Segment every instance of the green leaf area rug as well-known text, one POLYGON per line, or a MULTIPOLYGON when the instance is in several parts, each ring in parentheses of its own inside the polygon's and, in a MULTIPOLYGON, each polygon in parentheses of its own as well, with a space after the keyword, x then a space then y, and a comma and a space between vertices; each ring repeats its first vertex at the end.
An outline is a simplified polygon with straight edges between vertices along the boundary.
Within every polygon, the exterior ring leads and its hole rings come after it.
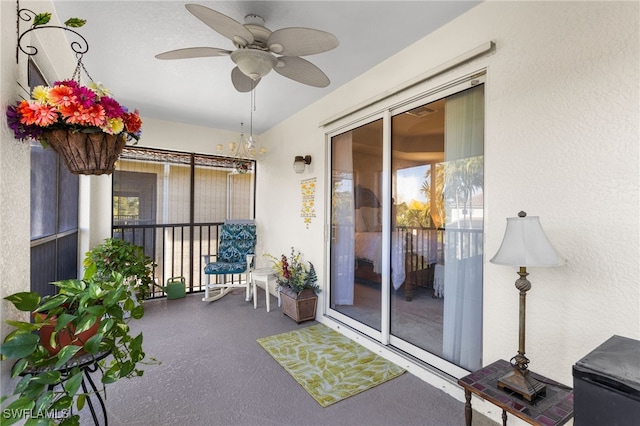
POLYGON ((323 324, 319 324, 256 340, 321 406, 325 407, 378 385, 403 374, 405 370, 377 355, 364 347, 323 324))

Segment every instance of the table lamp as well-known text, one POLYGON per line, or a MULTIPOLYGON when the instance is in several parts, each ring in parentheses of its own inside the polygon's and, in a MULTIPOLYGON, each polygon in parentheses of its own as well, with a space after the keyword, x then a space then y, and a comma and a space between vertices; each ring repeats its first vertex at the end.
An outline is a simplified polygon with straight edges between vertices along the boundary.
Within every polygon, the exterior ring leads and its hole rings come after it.
POLYGON ((507 389, 518 394, 528 401, 532 401, 539 395, 545 394, 546 386, 532 377, 528 370, 529 359, 525 355, 525 333, 526 293, 531 287, 526 270, 527 267, 546 267, 559 266, 566 263, 566 259, 562 258, 547 239, 537 216, 527 217, 525 212, 521 211, 517 217, 507 218, 507 226, 502 243, 497 253, 489 262, 496 264, 519 267, 519 277, 514 284, 519 291, 519 347, 517 355, 511 358, 511 363, 513 370, 498 380, 498 388, 507 389))

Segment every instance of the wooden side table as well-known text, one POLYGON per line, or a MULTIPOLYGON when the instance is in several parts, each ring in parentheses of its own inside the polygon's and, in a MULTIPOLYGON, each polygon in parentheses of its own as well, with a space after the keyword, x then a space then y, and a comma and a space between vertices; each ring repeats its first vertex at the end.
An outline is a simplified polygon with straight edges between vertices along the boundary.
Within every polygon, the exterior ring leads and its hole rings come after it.
POLYGON ((537 397, 534 401, 530 402, 507 390, 499 389, 497 385, 498 379, 513 369, 510 363, 504 360, 499 360, 458 380, 458 384, 464 388, 466 401, 465 406, 465 417, 467 426, 472 426, 472 416, 471 399, 473 394, 490 402, 503 409, 502 419, 504 426, 507 424, 507 413, 510 413, 532 425, 545 426, 563 425, 573 417, 573 389, 547 378, 531 372, 534 378, 546 384, 546 395, 537 397))

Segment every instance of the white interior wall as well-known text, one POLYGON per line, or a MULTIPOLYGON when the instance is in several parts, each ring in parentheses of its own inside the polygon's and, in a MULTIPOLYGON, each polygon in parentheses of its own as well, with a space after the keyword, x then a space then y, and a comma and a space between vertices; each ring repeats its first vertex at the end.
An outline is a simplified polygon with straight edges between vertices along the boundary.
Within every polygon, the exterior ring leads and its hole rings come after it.
POLYGON ((314 261, 323 257, 322 240, 327 219, 321 212, 308 231, 299 216, 298 178, 289 168, 294 155, 313 153, 313 169, 304 176, 319 176, 318 206, 326 206, 324 153, 326 141, 319 123, 351 106, 379 94, 489 40, 496 42, 496 52, 422 84, 427 88, 456 77, 473 67, 486 67, 485 204, 484 363, 515 355, 518 341, 518 293, 514 286, 516 269, 493 265, 487 261, 499 248, 507 218, 522 210, 539 217, 550 239, 569 262, 567 266, 551 269, 529 268, 532 289, 527 297, 527 355, 532 359, 531 369, 571 386, 571 365, 614 334, 640 338, 640 291, 634 277, 639 273, 639 143, 639 82, 638 2, 488 2, 479 6, 262 135, 272 154, 261 164, 258 185, 258 219, 270 227, 264 237, 266 251, 278 253, 292 243, 314 261))
POLYGON ((150 147, 192 153, 215 154, 217 149, 217 144, 222 144, 227 150, 229 142, 238 141, 240 133, 240 129, 236 132, 221 130, 198 126, 189 125, 181 123, 164 121, 145 117, 143 111, 141 111, 143 123, 142 132, 142 136, 139 142, 136 146, 143 147, 150 147))
MULTIPOLYGON (((533 287, 528 296, 527 353, 532 360, 531 369, 571 385, 571 365, 614 333, 638 339, 640 332, 639 292, 631 277, 638 273, 639 227, 635 212, 638 206, 638 85, 638 4, 621 2, 488 2, 478 7, 260 136, 261 142, 269 147, 268 155, 258 165, 257 214, 260 237, 259 253, 286 254, 293 245, 317 266, 325 263, 325 250, 320 241, 325 241, 326 171, 325 131, 318 123, 490 40, 496 43, 495 52, 420 85, 420 89, 432 87, 476 69, 486 67, 485 204, 486 258, 484 288, 484 363, 514 355, 517 348, 518 296, 513 284, 517 276, 514 270, 487 263, 501 242, 506 218, 522 210, 539 217, 550 239, 570 263, 562 268, 530 270, 533 287), (316 216, 307 229, 300 215, 300 180, 317 177, 316 216), (291 166, 294 155, 312 155, 313 161, 303 174, 295 174, 291 166)), ((238 135, 185 125, 145 119, 141 145, 206 153, 238 135)), ((324 283, 325 271, 318 267, 319 279, 324 283)), ((259 255, 259 266, 268 263, 259 255)))
MULTIPOLYGON (((639 3, 630 2, 486 2, 262 135, 259 140, 270 147, 268 155, 258 166, 257 209, 259 240, 258 253, 286 254, 293 245, 316 265, 325 265, 326 193, 326 142, 320 122, 491 39, 497 46, 494 53, 421 85, 428 88, 473 68, 487 67, 485 139, 485 234, 487 259, 498 249, 507 218, 522 210, 539 217, 551 241, 570 263, 562 268, 530 270, 533 287, 528 296, 527 354, 532 360, 532 369, 571 386, 571 365, 613 334, 640 339, 640 291, 634 277, 639 276, 640 226, 637 215, 639 204, 639 71, 638 51, 639 3), (316 216, 307 229, 300 215, 300 180, 317 177, 316 216), (311 154, 314 160, 303 175, 292 172, 293 156, 311 154)), ((29 222, 22 212, 28 211, 28 200, 22 195, 29 178, 28 147, 13 140, 3 113, 0 125, 0 201, 13 209, 4 209, 0 217, 2 296, 28 287, 29 222)), ((513 285, 516 271, 485 262, 484 362, 512 356, 517 348, 517 292, 513 285)), ((139 145, 192 152, 213 153, 217 144, 236 139, 237 134, 150 119, 144 117, 143 137, 139 145)), ((15 66, 15 4, 1 1, 3 75, 0 80, 3 106, 15 101, 20 70, 15 66)), ((95 198, 91 205, 81 204, 93 214, 91 233, 109 226, 97 210, 112 194, 101 181, 81 195, 95 198)), ((326 286, 324 269, 318 267, 319 280, 326 286)), ((54 70, 52 75, 66 77, 71 71, 54 70)), ((3 319, 9 305, 2 301, 3 319)), ((444 387, 436 378, 431 382, 444 387)))

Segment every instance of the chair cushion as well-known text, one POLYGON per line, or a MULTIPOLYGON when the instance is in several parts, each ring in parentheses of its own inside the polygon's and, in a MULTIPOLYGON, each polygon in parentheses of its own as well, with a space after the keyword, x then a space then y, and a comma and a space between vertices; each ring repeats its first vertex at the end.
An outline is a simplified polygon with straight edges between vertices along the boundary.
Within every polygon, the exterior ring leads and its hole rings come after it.
POLYGON ((256 236, 256 229, 255 225, 241 224, 223 224, 221 229, 217 260, 220 262, 244 262, 247 254, 255 254, 256 236))
POLYGON ((255 240, 221 240, 219 246, 218 257, 218 261, 223 262, 228 262, 232 263, 237 262, 246 262, 246 256, 249 254, 255 254, 255 240))
POLYGON ((224 262, 212 262, 206 265, 204 271, 205 274, 235 274, 242 273, 246 271, 247 267, 246 261, 241 262, 234 262, 230 263, 224 262))
POLYGON ((255 225, 239 224, 222 224, 221 229, 220 240, 251 240, 255 241, 256 237, 256 229, 255 225))

